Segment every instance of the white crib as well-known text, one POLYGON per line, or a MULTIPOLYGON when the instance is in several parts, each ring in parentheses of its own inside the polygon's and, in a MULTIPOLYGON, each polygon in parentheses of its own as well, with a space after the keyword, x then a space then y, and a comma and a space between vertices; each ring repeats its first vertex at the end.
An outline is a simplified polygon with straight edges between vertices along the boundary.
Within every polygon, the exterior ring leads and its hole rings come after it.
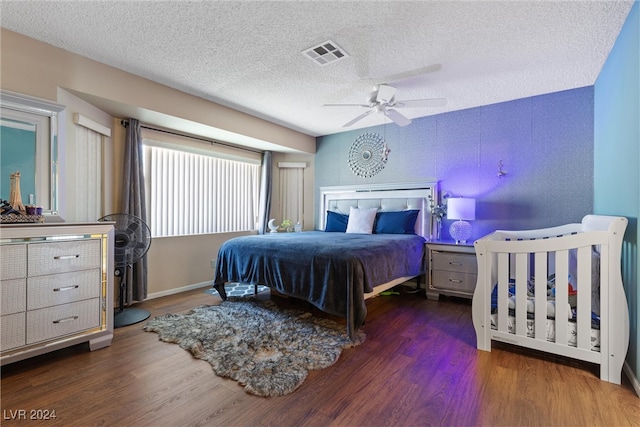
POLYGON ((599 364, 601 379, 620 385, 622 366, 627 352, 629 340, 629 318, 627 302, 621 278, 621 253, 623 236, 628 222, 625 217, 586 215, 580 224, 570 224, 546 229, 519 231, 497 231, 474 242, 478 264, 478 277, 472 305, 473 322, 477 337, 477 349, 491 351, 491 339, 599 364))

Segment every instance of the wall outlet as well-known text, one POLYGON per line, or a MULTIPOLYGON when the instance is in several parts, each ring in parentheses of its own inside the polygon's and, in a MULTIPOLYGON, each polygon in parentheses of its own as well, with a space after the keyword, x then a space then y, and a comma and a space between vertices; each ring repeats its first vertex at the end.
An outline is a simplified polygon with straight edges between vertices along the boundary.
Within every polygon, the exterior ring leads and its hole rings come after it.
POLYGON ((211 268, 214 269, 216 268, 216 259, 212 259, 211 262, 211 268))

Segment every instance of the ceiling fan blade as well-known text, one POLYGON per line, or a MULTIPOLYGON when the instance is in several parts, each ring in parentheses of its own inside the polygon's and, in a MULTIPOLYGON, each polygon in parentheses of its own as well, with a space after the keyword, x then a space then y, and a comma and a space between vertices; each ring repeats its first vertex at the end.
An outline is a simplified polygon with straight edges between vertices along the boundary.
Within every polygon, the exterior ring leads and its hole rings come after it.
POLYGON ((378 81, 383 81, 391 83, 401 82, 400 81, 422 77, 427 74, 439 71, 443 68, 441 64, 433 64, 428 66, 422 67, 416 69, 394 74, 387 75, 378 79, 378 81))
POLYGON ((447 100, 443 98, 434 98, 430 99, 426 99, 404 100, 395 102, 393 105, 394 108, 406 108, 441 107, 445 106, 447 104, 447 100))
POLYGON ((376 101, 380 103, 390 103, 393 98, 397 90, 396 88, 388 85, 380 84, 377 89, 376 101))
POLYGON ((358 116, 352 120, 343 125, 343 127, 349 127, 351 126, 360 120, 369 115, 375 111, 374 109, 371 109, 366 112, 358 116))
POLYGON ((323 104, 323 106, 327 107, 360 107, 371 108, 371 105, 363 104, 323 104))
POLYGON ((394 109, 389 108, 384 110, 384 114, 388 117, 398 125, 401 126, 405 126, 411 123, 411 120, 406 117, 394 109))

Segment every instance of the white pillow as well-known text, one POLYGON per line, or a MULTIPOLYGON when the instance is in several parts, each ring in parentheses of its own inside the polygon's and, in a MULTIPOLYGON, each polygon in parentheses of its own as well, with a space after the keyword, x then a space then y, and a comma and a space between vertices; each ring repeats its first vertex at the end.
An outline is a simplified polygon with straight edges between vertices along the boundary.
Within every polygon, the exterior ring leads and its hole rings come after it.
POLYGON ((362 209, 351 207, 347 225, 346 233, 372 234, 373 226, 376 216, 377 208, 362 209))

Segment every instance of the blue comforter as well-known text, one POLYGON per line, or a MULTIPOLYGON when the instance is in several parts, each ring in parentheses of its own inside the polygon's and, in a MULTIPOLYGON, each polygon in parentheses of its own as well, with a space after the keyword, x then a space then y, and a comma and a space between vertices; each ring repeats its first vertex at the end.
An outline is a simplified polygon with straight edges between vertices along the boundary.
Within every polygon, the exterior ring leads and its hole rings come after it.
POLYGON ((384 234, 353 234, 314 231, 297 233, 276 233, 235 238, 224 243, 218 252, 214 285, 225 300, 224 283, 231 282, 266 285, 286 295, 306 300, 323 311, 347 318, 347 327, 350 337, 363 324, 367 313, 363 294, 372 291, 374 287, 401 277, 422 275, 425 271, 424 239, 416 235, 384 234))

